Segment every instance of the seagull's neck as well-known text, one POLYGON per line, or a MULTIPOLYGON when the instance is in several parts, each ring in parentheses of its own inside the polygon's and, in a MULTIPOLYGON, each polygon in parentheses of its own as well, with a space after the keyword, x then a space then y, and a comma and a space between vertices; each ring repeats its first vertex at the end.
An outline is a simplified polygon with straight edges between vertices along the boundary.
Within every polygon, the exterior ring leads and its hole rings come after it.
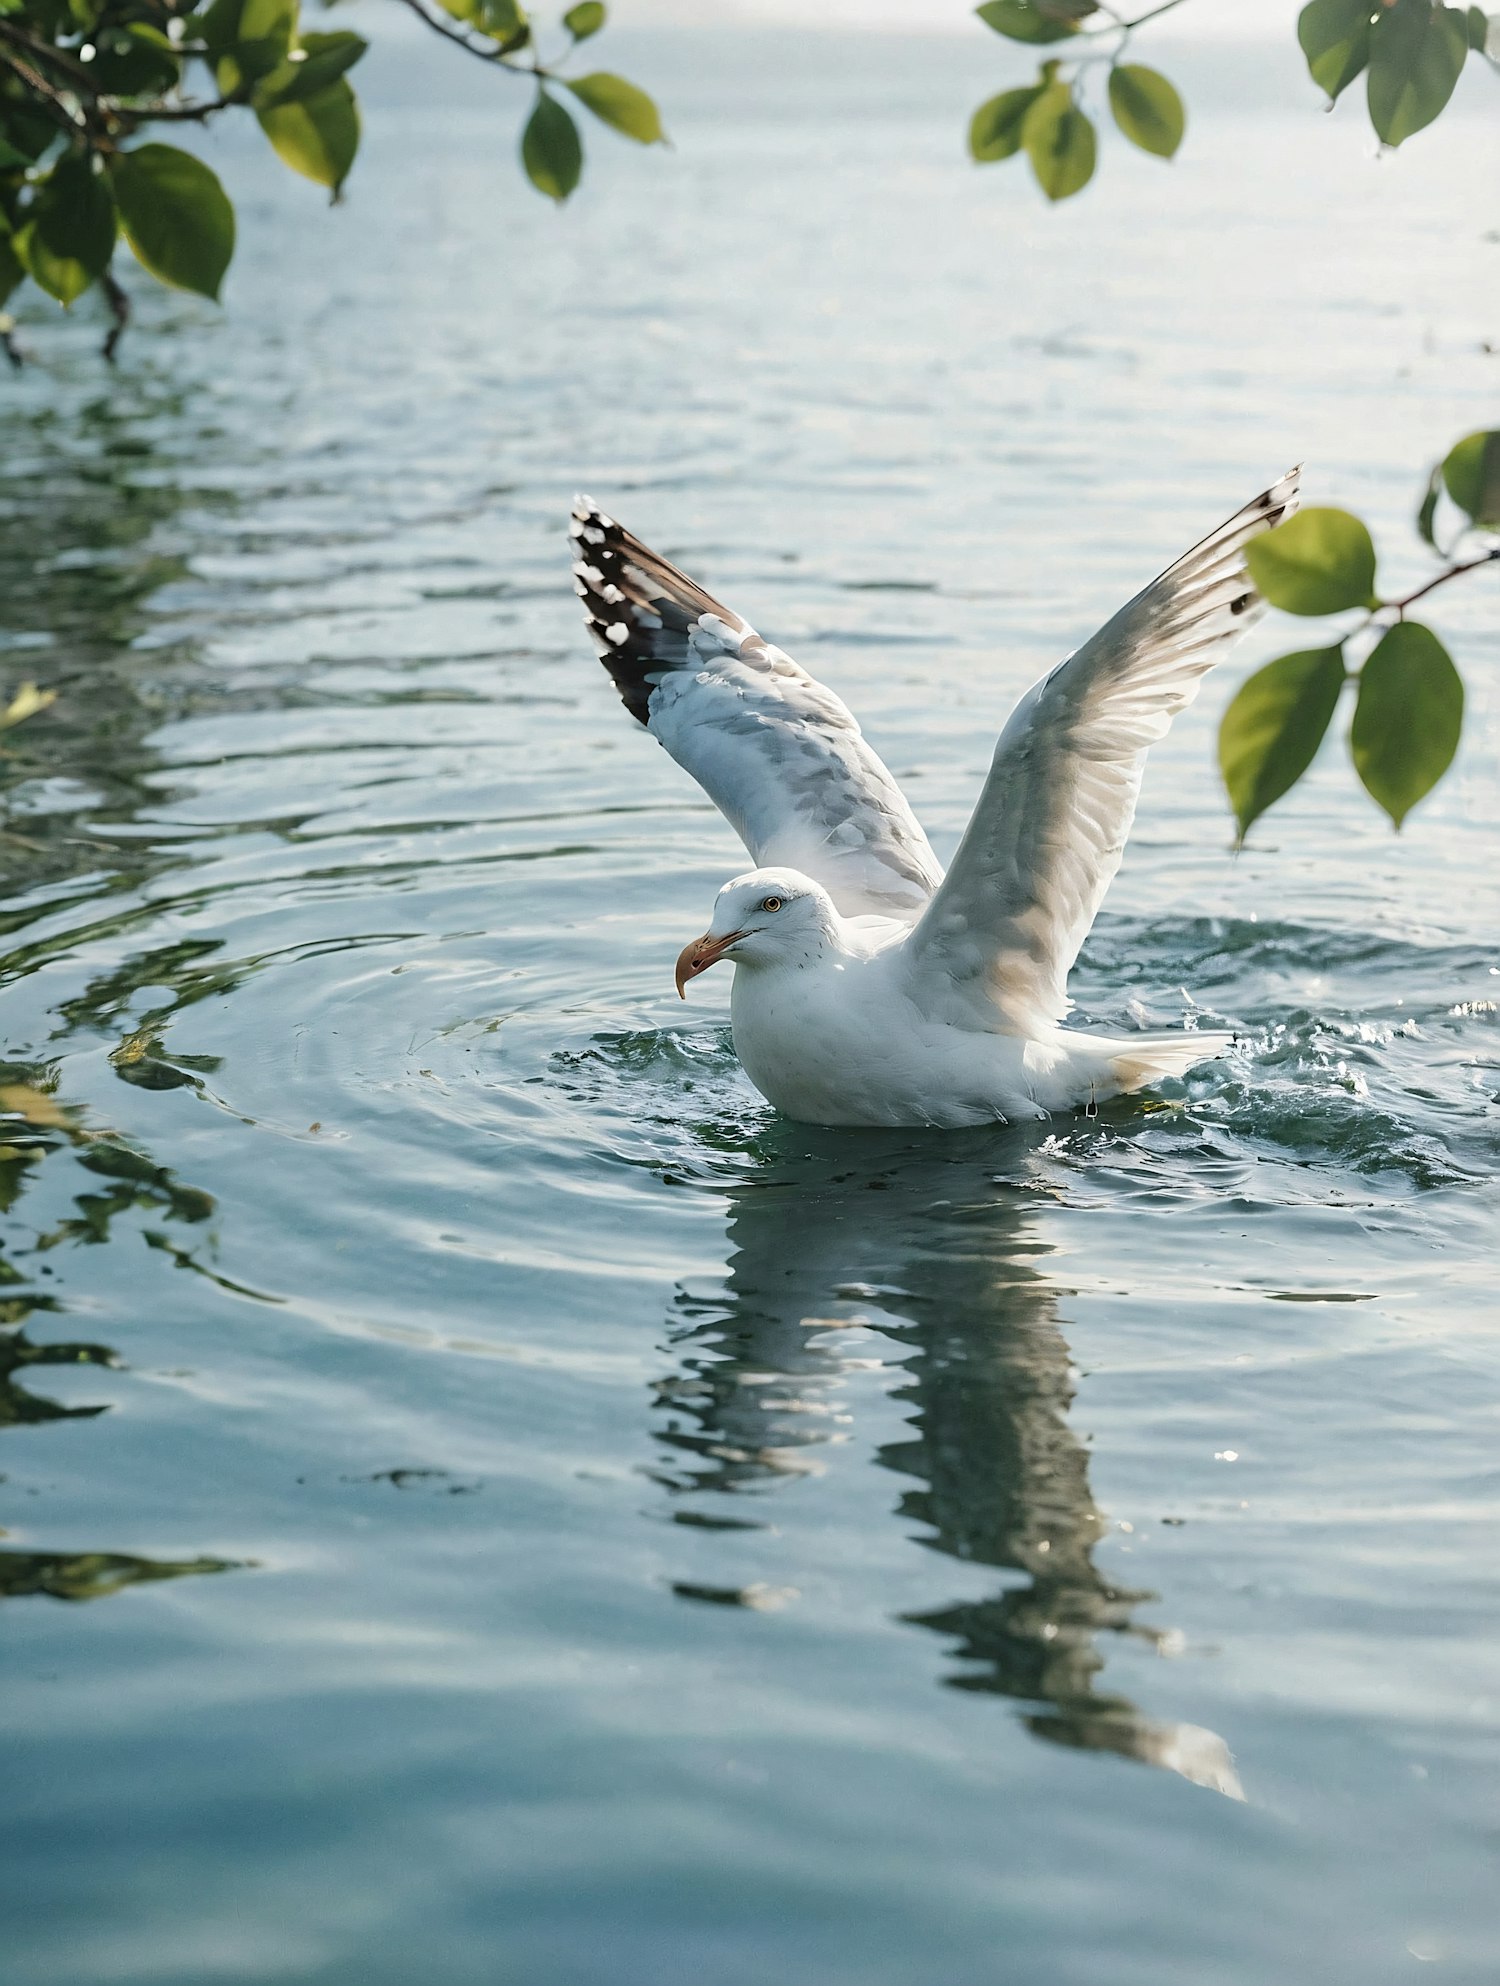
POLYGON ((752 974, 758 978, 820 970, 834 970, 869 958, 906 933, 909 927, 900 921, 877 916, 844 918, 830 903, 819 925, 760 958, 749 952, 735 960, 737 974, 752 974))
POLYGON ((839 934, 821 930, 813 930, 763 956, 747 953, 735 959, 736 975, 743 973, 758 977, 801 972, 838 963, 853 955, 843 945, 839 934))

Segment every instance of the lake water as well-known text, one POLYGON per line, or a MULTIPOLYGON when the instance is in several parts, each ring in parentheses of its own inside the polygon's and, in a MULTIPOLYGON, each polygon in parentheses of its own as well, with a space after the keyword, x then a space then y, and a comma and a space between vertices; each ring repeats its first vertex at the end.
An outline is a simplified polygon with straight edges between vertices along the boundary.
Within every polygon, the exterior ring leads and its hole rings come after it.
POLYGON ((586 644, 565 567, 567 501, 582 484, 844 692, 949 853, 1012 698, 1156 570, 1297 458, 1312 500, 1350 503, 1377 524, 1392 585, 1424 573, 1409 514, 1432 457, 1494 415, 1500 327, 1493 104, 1477 76, 1448 122, 1379 162, 1355 102, 1322 119, 1290 44, 1155 58, 1185 80, 1195 123, 1171 170, 1109 141, 1092 191, 1047 212, 1017 165, 978 173, 960 155, 967 112, 1021 66, 991 40, 642 34, 599 56, 657 89, 678 149, 645 156, 599 133, 582 195, 559 216, 519 184, 505 82, 376 14, 364 154, 338 213, 242 132, 211 145, 242 210, 228 309, 147 296, 117 375, 92 356, 97 327, 26 314, 37 365, 0 388, 0 602, 6 671, 60 688, 58 706, 6 740, 3 1525, 5 1985, 650 1986, 676 1978, 815 1986, 1138 1986, 1496 1978, 1500 1764, 1500 1014, 1495 588, 1484 577, 1433 602, 1471 691, 1461 761, 1398 839, 1355 787, 1341 740, 1233 860, 1212 737, 1234 682, 1307 629, 1266 624, 1155 755, 1131 852, 1074 980, 1085 1022, 1230 1022, 1244 1039, 1223 1065, 1095 1120, 962 1134, 816 1132, 777 1121, 735 1068, 720 974, 675 1001, 671 961, 742 858, 728 828, 620 708, 586 644))

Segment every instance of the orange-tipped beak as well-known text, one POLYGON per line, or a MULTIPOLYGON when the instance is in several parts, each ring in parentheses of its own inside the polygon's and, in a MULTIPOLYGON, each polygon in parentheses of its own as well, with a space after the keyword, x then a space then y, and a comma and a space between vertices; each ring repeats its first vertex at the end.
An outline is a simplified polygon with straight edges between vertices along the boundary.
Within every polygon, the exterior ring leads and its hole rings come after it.
POLYGON ((692 941, 681 951, 676 962, 675 983, 680 997, 685 999, 685 988, 688 981, 700 975, 721 959, 727 951, 744 933, 737 931, 720 938, 707 933, 692 941))

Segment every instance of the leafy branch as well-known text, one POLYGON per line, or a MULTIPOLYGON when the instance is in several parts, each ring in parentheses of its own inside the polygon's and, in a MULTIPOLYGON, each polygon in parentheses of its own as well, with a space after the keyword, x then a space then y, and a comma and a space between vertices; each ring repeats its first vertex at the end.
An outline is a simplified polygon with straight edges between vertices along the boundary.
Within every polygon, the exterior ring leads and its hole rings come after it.
POLYGON ((1347 684, 1356 692, 1349 742, 1355 770, 1367 790, 1399 828, 1408 813, 1445 775, 1460 741, 1464 706, 1463 684, 1443 642, 1426 624, 1406 618, 1409 607, 1459 578, 1500 561, 1500 543, 1490 543, 1470 557, 1460 550, 1477 538, 1500 536, 1500 431, 1480 431, 1459 442, 1433 471, 1417 517, 1418 530, 1432 549, 1439 497, 1445 495, 1461 519, 1441 571, 1401 598, 1384 599, 1376 592, 1377 554, 1370 532, 1360 518, 1336 508, 1309 508, 1249 544, 1246 556, 1252 577, 1270 604, 1301 617, 1318 617, 1358 610, 1361 617, 1327 646, 1284 654, 1243 683, 1226 712, 1219 735, 1220 765, 1242 843, 1253 822, 1302 778, 1320 747, 1347 684), (1347 648, 1375 635, 1360 669, 1348 668, 1347 648))
MULTIPOLYGON (((1463 729, 1464 686, 1441 640, 1406 611, 1439 588, 1500 560, 1500 543, 1461 557, 1458 544, 1472 533, 1500 534, 1500 432, 1470 434, 1432 471, 1416 520, 1421 537, 1437 552, 1434 524, 1445 494, 1464 521, 1441 571, 1403 598, 1383 599, 1375 593, 1376 553, 1368 528, 1357 518, 1334 508, 1307 510, 1251 543, 1246 558, 1259 589, 1273 605, 1306 617, 1360 610, 1362 618, 1323 647, 1286 654, 1250 677, 1233 700, 1221 726, 1218 755, 1242 842, 1253 822, 1303 777, 1316 754, 1347 685, 1356 697, 1348 743, 1358 777, 1396 825, 1444 777, 1463 729), (1350 670, 1349 644, 1366 651, 1361 667, 1350 670)), ((975 10, 987 27, 1012 42, 1049 47, 1033 83, 1001 92, 978 107, 969 126, 969 152, 981 164, 1026 153, 1043 193, 1054 202, 1079 193, 1094 176, 1098 140, 1081 95, 1090 70, 1107 65, 1107 97, 1116 126, 1137 147, 1160 158, 1174 157, 1186 129, 1186 114, 1176 88, 1158 72, 1124 60, 1135 32, 1186 2, 1169 0, 1130 16, 1101 0, 987 0, 975 10)), ((1355 80, 1365 75, 1368 116, 1381 143, 1396 148, 1442 115, 1472 54, 1500 63, 1500 17, 1431 0, 1309 0, 1298 17, 1298 40, 1310 74, 1332 107, 1355 80)))
MULTIPOLYGON (((1108 68, 1107 98, 1116 127, 1138 148, 1161 158, 1173 158, 1186 132, 1186 112, 1175 86, 1156 70, 1123 60, 1135 32, 1187 2, 1168 0, 1130 18, 1100 0, 986 0, 976 13, 991 30, 1015 43, 1055 46, 1059 52, 1041 63, 1033 83, 1004 91, 979 106, 969 124, 969 150, 978 163, 996 162, 1026 152, 1043 193, 1054 202, 1079 193, 1094 176, 1097 153, 1096 128, 1082 101, 1087 71, 1103 62, 1108 68), (1084 51, 1070 59, 1062 52, 1069 45, 1084 51)), ((1368 115, 1381 142, 1394 148, 1435 120, 1446 108, 1471 53, 1494 60, 1500 52, 1500 16, 1488 17, 1480 6, 1453 7, 1436 0, 1310 0, 1299 15, 1298 38, 1312 78, 1327 95, 1329 109, 1356 78, 1366 74, 1368 115)))
POLYGON ((590 39, 606 25, 606 9, 601 0, 581 0, 563 15, 561 25, 571 39, 559 58, 549 65, 541 61, 531 23, 517 0, 441 0, 442 9, 462 25, 457 28, 438 18, 424 0, 404 0, 404 4, 428 27, 480 59, 525 74, 534 80, 537 98, 522 137, 521 156, 527 175, 539 190, 561 203, 575 190, 582 173, 583 148, 575 120, 547 85, 555 84, 567 90, 599 120, 643 145, 667 142, 654 101, 644 92, 618 75, 597 71, 574 79, 561 74, 561 65, 583 41, 590 39))
MULTIPOLYGON (((129 300, 112 267, 121 234, 143 269, 162 283, 217 299, 236 242, 234 210, 215 173, 197 157, 160 141, 136 142, 154 124, 205 124, 227 112, 250 111, 284 164, 338 196, 358 154, 360 110, 347 75, 368 49, 358 34, 303 32, 298 0, 214 0, 192 12, 189 0, 0 0, 0 307, 27 280, 67 308, 97 286, 112 314, 103 352, 112 358, 129 317, 129 300), (186 87, 194 63, 209 71, 217 94, 195 98, 186 87)), ((666 141, 656 107, 646 92, 609 71, 569 77, 562 68, 607 23, 603 0, 577 0, 560 18, 566 42, 554 59, 542 61, 532 20, 518 0, 404 0, 427 28, 493 65, 529 79, 536 97, 520 146, 523 167, 536 188, 561 202, 582 177, 583 149, 577 126, 555 91, 564 90, 601 122, 644 145, 666 141)), ((0 345, 14 364, 21 360, 11 318, 0 314, 0 345)))

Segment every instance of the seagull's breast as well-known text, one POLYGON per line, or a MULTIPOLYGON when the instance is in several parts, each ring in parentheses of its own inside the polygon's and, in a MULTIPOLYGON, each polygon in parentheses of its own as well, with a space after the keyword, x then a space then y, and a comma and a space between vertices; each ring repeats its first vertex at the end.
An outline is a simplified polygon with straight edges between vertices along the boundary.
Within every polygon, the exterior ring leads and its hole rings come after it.
POLYGON ((1013 1037, 958 1028, 924 1017, 906 996, 888 953, 870 957, 826 956, 797 964, 736 965, 731 1004, 736 1053, 752 1083, 774 1107, 796 1120, 827 1125, 956 1125, 1045 1115, 1029 1088, 1025 1042, 1013 1037))

